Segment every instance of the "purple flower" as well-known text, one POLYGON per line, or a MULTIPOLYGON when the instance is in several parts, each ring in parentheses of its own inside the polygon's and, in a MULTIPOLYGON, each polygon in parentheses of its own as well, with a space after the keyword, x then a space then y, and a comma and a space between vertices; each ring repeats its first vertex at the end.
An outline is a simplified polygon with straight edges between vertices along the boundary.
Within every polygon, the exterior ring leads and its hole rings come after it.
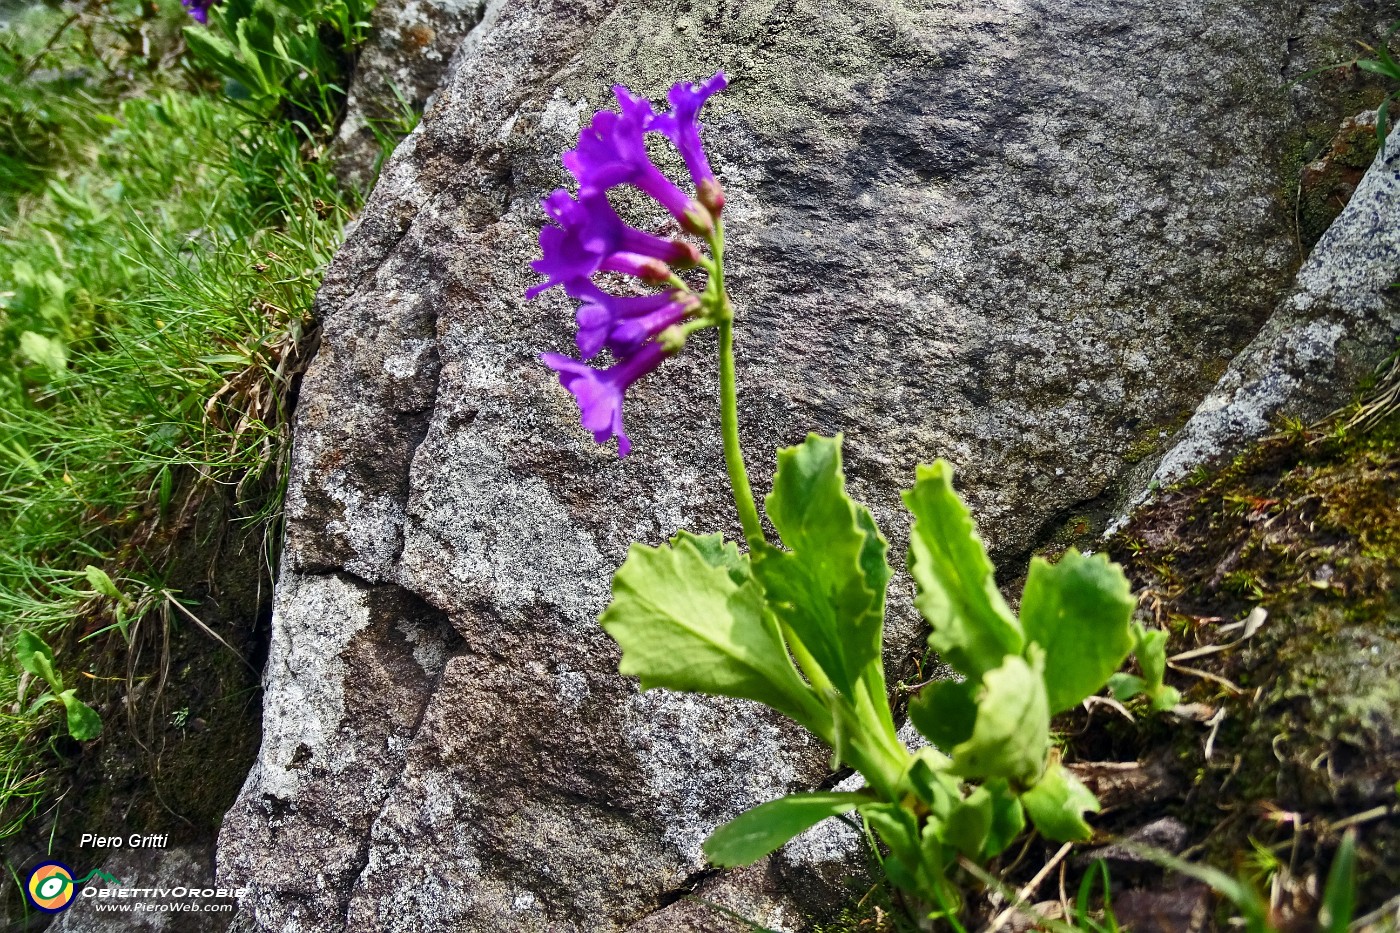
POLYGON ((618 439, 619 455, 626 456, 630 451, 631 444, 623 429, 622 405, 625 392, 632 383, 656 369, 668 354, 657 342, 647 344, 634 355, 604 370, 599 370, 563 355, 547 353, 540 358, 559 374, 559 381, 575 398, 580 408, 583 427, 593 433, 596 442, 603 443, 615 435, 618 439))
POLYGON ((697 189, 703 189, 707 183, 713 183, 715 179, 704 150, 700 135, 701 125, 698 121, 699 111, 712 94, 727 87, 727 79, 722 71, 702 84, 678 83, 669 91, 670 112, 655 116, 648 127, 665 135, 677 148, 697 189))
POLYGON ((563 163, 579 182, 581 192, 600 191, 623 184, 633 185, 663 205, 683 226, 695 232, 704 232, 708 216, 699 203, 684 193, 652 163, 646 151, 645 134, 658 118, 648 100, 633 97, 625 87, 615 86, 614 91, 621 112, 601 111, 596 113, 591 124, 581 132, 578 147, 563 154, 563 163))
POLYGON ((629 227, 617 214, 602 191, 583 191, 577 201, 561 188, 548 196, 543 203, 544 211, 557 225, 543 228, 540 235, 542 258, 532 263, 532 268, 547 280, 529 289, 525 297, 532 298, 552 287, 590 278, 597 271, 610 271, 665 281, 671 273, 666 264, 692 266, 700 257, 695 247, 683 241, 667 239, 629 227))
POLYGON ((196 21, 202 24, 207 24, 208 14, 209 8, 216 4, 219 0, 181 0, 182 5, 196 21))
POLYGON ((666 328, 684 319, 699 309, 699 301, 692 293, 669 290, 650 295, 618 296, 605 292, 589 281, 573 285, 568 289, 571 296, 582 300, 576 316, 578 327, 577 344, 583 360, 592 359, 605 345, 617 359, 637 351, 640 345, 666 328))
POLYGON ((631 384, 654 370, 682 344, 688 331, 714 323, 705 318, 677 331, 675 326, 705 312, 701 297, 677 280, 671 267, 689 267, 701 262, 700 251, 685 241, 665 238, 630 227, 618 215, 607 198, 611 188, 632 185, 661 203, 689 232, 704 235, 713 244, 724 195, 711 170, 701 144, 698 114, 705 101, 727 83, 722 72, 699 86, 678 83, 670 92, 671 112, 657 115, 651 103, 620 86, 614 88, 619 110, 598 112, 581 132, 578 145, 563 155, 563 162, 580 184, 577 198, 562 189, 551 193, 541 204, 552 222, 540 231, 541 258, 531 264, 544 281, 527 289, 526 298, 533 298, 550 288, 561 285, 570 297, 579 300, 577 344, 583 360, 547 353, 540 358, 559 374, 560 382, 573 394, 581 409, 583 426, 601 443, 616 435, 623 457, 631 450, 622 423, 623 396, 631 384), (660 132, 676 145, 698 190, 690 198, 651 162, 644 143, 648 132, 660 132), (614 272, 669 286, 653 294, 619 296, 605 291, 593 281, 597 272, 614 272), (586 363, 606 347, 616 364, 601 370, 586 363))

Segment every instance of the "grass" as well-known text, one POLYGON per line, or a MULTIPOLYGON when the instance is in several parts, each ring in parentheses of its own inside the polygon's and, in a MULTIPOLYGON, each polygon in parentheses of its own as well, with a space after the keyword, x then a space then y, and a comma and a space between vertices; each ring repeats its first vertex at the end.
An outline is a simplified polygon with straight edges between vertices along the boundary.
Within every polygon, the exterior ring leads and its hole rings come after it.
POLYGON ((43 802, 61 718, 50 709, 29 713, 11 645, 18 630, 34 630, 56 650, 58 667, 85 694, 81 665, 96 655, 125 655, 142 619, 180 599, 169 584, 176 546, 210 497, 219 497, 230 520, 254 524, 263 531, 269 567, 275 553, 288 435, 288 394, 305 356, 314 292, 359 200, 331 177, 303 126, 252 117, 220 97, 198 73, 179 69, 181 9, 161 14, 150 4, 104 4, 76 14, 36 7, 18 13, 0 33, 0 678, 0 839, 19 831, 43 802), (117 588, 96 587, 90 566, 106 573, 117 588))

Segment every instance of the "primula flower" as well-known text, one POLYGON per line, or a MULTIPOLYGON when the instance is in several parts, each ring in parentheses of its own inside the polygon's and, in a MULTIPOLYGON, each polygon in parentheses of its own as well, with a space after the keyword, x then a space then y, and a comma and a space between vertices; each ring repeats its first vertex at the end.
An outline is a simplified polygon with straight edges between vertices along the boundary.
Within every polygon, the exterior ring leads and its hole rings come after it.
POLYGON ((632 185, 653 198, 669 211, 683 227, 697 233, 705 233, 709 219, 708 212, 693 198, 685 194, 651 162, 646 150, 645 135, 658 118, 648 100, 633 97, 625 87, 617 86, 613 88, 621 113, 602 111, 596 113, 591 124, 581 132, 578 147, 563 154, 563 163, 579 182, 581 192, 600 191, 623 184, 632 185))
POLYGON ((610 437, 617 436, 619 454, 626 457, 632 445, 623 428, 622 405, 625 392, 632 383, 656 369, 668 354, 657 342, 647 344, 634 355, 605 370, 597 370, 581 362, 559 354, 543 353, 540 358, 559 374, 560 382, 574 396, 580 407, 583 427, 592 432, 597 443, 605 443, 610 437))
POLYGON ((582 300, 576 316, 579 329, 576 342, 583 360, 591 359, 606 346, 618 359, 633 352, 647 340, 699 310, 700 302, 692 293, 674 290, 639 296, 619 296, 604 292, 589 280, 568 290, 571 296, 582 300))
POLYGON ((651 120, 649 128, 663 134, 676 146, 699 193, 701 202, 708 208, 717 213, 723 203, 721 194, 718 207, 709 201, 719 189, 705 153, 700 135, 701 126, 698 120, 699 111, 710 96, 727 86, 727 79, 721 71, 703 84, 677 83, 669 92, 670 112, 656 116, 651 120))
POLYGON ((217 0, 181 0, 182 5, 197 22, 207 25, 208 10, 219 1, 217 0))
POLYGON ((581 192, 578 201, 562 189, 552 193, 543 202, 544 211, 558 226, 545 227, 539 236, 543 257, 531 264, 535 271, 546 277, 546 281, 529 289, 525 296, 532 298, 552 287, 588 278, 598 271, 612 271, 647 278, 668 279, 670 272, 648 259, 664 264, 683 266, 695 265, 699 258, 698 249, 685 241, 667 239, 629 227, 617 214, 602 191, 581 192))
MULTIPOLYGON (((577 343, 583 361, 552 353, 541 356, 580 405, 583 426, 601 443, 616 435, 620 455, 626 456, 632 446, 623 429, 622 404, 627 389, 679 349, 689 331, 713 325, 720 310, 710 309, 674 275, 673 267, 690 267, 702 261, 698 249, 683 240, 668 239, 630 227, 618 216, 608 199, 610 189, 631 184, 659 202, 691 232, 703 234, 716 251, 719 247, 717 219, 724 199, 701 145, 698 112, 707 99, 726 84, 719 73, 702 85, 678 84, 670 90, 671 112, 657 114, 650 103, 620 86, 613 88, 620 110, 598 112, 581 133, 577 147, 563 154, 563 162, 580 184, 577 198, 562 189, 547 195, 541 206, 553 223, 540 230, 541 257, 531 267, 546 280, 526 290, 528 299, 558 285, 579 301, 577 343), (649 160, 644 139, 649 132, 660 132, 675 144, 698 188, 696 197, 687 195, 649 160), (593 281, 598 272, 615 272, 670 286, 654 294, 623 296, 606 292, 593 281), (606 348, 617 362, 604 370, 584 363, 606 348), (683 329, 676 326, 696 317, 683 329)), ((718 275, 718 266, 706 265, 707 271, 718 275)))

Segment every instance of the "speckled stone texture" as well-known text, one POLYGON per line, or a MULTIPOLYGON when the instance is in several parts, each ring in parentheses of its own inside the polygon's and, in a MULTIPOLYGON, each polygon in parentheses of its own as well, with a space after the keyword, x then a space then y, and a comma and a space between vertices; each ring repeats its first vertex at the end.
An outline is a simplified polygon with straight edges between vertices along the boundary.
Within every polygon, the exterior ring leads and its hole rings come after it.
MULTIPOLYGON (((1291 97, 1285 76, 1346 55, 1351 37, 1372 34, 1386 11, 1371 5, 1179 0, 1030 3, 1019 0, 763 0, 492 0, 481 13, 421 125, 389 163, 355 233, 330 269, 319 299, 325 337, 298 404, 286 547, 268 666, 263 750, 219 840, 220 879, 254 888, 241 921, 273 931, 594 931, 708 928, 680 896, 695 884, 773 929, 803 930, 807 915, 842 899, 854 848, 839 828, 805 838, 733 882, 705 877, 698 844, 714 826, 757 802, 823 781, 828 756, 803 735, 754 705, 638 691, 616 673, 617 651, 594 622, 629 541, 659 542, 677 529, 737 531, 721 464, 714 341, 702 338, 631 394, 626 407, 634 455, 621 461, 581 430, 573 402, 535 356, 571 347, 571 309, 560 295, 525 303, 544 194, 566 181, 557 157, 616 81, 658 98, 672 82, 726 70, 733 84, 705 113, 712 160, 725 185, 744 438, 758 489, 767 489, 776 449, 815 431, 846 434, 847 476, 902 555, 906 524, 897 499, 918 461, 951 458, 998 562, 1009 576, 1071 516, 1109 511, 1131 462, 1158 452, 1289 288, 1298 259, 1288 198, 1297 179, 1285 145, 1304 119, 1340 121, 1325 97, 1291 97)), ((902 662, 919 648, 904 575, 893 583, 890 658, 902 662)), ((661 214, 634 202, 624 212, 660 230, 661 214)))
POLYGON ((1400 206, 1400 132, 1393 132, 1343 211, 1311 253, 1290 292, 1254 340, 1232 360, 1225 374, 1199 407, 1157 469, 1153 479, 1162 486, 1177 481, 1195 467, 1213 461, 1270 432, 1281 414, 1313 421, 1349 401, 1354 385, 1394 352, 1400 332, 1400 206))
POLYGON ((345 116, 332 146, 333 163, 339 177, 350 185, 367 186, 372 180, 383 150, 379 138, 391 138, 408 113, 421 113, 445 75, 455 50, 480 21, 486 6, 485 0, 380 0, 373 10, 369 40, 359 53, 347 96, 345 116))

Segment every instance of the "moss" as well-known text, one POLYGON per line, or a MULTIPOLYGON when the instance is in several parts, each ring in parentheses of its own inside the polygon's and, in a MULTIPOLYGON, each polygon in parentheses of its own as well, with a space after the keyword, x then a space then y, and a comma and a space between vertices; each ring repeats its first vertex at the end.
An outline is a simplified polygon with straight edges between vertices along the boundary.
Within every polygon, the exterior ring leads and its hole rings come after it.
POLYGON ((1259 605, 1268 610, 1268 621, 1253 638, 1235 648, 1183 662, 1210 677, 1169 671, 1169 680, 1189 701, 1223 713, 1208 759, 1204 752, 1207 729, 1167 717, 1070 723, 1079 758, 1164 760, 1185 790, 1157 808, 1186 822, 1208 861, 1247 875, 1260 846, 1284 852, 1294 878, 1323 877, 1340 834, 1337 822, 1369 813, 1359 825, 1361 905, 1373 909, 1400 887, 1400 819, 1394 811, 1400 765, 1400 573, 1400 416, 1393 412, 1367 433, 1333 424, 1292 428, 1162 496, 1138 514, 1107 546, 1138 586, 1143 613, 1170 633, 1169 653, 1230 643, 1240 631, 1219 629, 1259 605))

